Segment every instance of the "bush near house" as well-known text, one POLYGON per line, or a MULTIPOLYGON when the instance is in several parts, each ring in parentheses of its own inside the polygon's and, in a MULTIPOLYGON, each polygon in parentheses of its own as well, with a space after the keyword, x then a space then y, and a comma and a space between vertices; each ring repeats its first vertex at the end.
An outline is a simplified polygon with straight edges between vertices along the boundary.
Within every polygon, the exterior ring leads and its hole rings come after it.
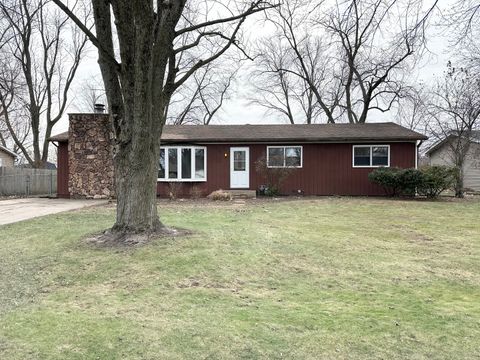
POLYGON ((255 162, 255 167, 256 171, 265 182, 266 187, 263 195, 270 196, 275 196, 280 195, 280 189, 282 184, 288 177, 292 172, 295 168, 281 167, 278 168, 274 167, 268 167, 267 160, 265 154, 255 162))
POLYGON ((456 169, 444 166, 427 166, 420 169, 379 168, 373 171, 369 174, 369 180, 383 187, 387 195, 392 196, 414 196, 416 192, 421 195, 431 198, 436 198, 442 192, 450 188, 454 185, 456 177, 456 169))
POLYGON ((215 191, 214 191, 206 197, 208 198, 208 199, 216 201, 228 201, 232 200, 232 195, 230 192, 220 189, 215 191))
POLYGON ((386 194, 390 196, 395 196, 399 195, 401 190, 400 181, 400 173, 403 169, 396 168, 379 168, 369 173, 368 177, 370 181, 381 186, 385 191, 386 194))
POLYGON ((455 181, 456 183, 458 169, 454 167, 440 166, 427 166, 420 169, 422 175, 421 182, 418 187, 418 194, 426 196, 429 198, 436 198, 441 193, 446 190, 450 189, 455 186, 455 181))
POLYGON ((183 186, 183 184, 179 182, 169 182, 168 185, 169 192, 168 193, 170 199, 172 200, 176 200, 182 192, 183 186))

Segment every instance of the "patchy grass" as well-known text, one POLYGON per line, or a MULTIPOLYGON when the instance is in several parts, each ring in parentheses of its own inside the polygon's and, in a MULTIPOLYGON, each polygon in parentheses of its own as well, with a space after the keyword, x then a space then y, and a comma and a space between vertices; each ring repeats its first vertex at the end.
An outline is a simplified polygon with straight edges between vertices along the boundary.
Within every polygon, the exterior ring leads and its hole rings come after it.
POLYGON ((193 230, 194 234, 188 237, 159 239, 143 247, 110 249, 94 247, 81 239, 111 225, 114 214, 111 208, 96 208, 50 216, 0 227, 0 359, 236 359, 240 358, 291 359, 455 359, 480 357, 480 203, 475 201, 453 202, 424 202, 371 199, 328 198, 291 201, 271 201, 247 202, 246 206, 206 203, 161 203, 162 218, 167 225, 193 230))

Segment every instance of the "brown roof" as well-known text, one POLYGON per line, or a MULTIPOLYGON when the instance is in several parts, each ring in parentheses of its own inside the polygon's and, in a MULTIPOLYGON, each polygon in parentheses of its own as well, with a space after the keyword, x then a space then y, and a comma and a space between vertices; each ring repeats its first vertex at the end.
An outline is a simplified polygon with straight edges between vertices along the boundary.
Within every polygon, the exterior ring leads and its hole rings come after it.
MULTIPOLYGON (((225 142, 230 143, 263 142, 349 142, 354 141, 358 142, 371 141, 404 141, 427 140, 426 136, 403 127, 394 123, 370 123, 366 124, 334 124, 262 125, 165 125, 161 139, 165 143, 195 142, 200 143, 225 142)), ((49 141, 68 141, 68 131, 51 137, 49 141)))
POLYGON ((403 127, 394 123, 369 123, 367 124, 322 124, 274 125, 182 125, 178 126, 166 125, 163 131, 162 138, 163 142, 225 142, 229 143, 262 142, 339 142, 362 141, 404 141, 427 140, 426 136, 403 127))

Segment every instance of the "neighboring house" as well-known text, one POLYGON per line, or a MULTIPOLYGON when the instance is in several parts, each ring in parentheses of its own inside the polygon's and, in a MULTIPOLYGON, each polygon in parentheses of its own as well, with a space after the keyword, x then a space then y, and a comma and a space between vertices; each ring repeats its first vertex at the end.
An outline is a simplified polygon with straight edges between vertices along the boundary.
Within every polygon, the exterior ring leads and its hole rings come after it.
POLYGON ((12 151, 1 145, 0 146, 0 167, 13 167, 14 165, 15 160, 18 156, 17 154, 12 151))
MULTIPOLYGON (((467 190, 480 191, 480 131, 474 131, 472 135, 471 143, 467 154, 463 168, 464 178, 464 188, 467 190)), ((452 151, 449 145, 448 141, 455 141, 456 137, 450 136, 449 137, 432 145, 427 151, 426 154, 428 156, 430 165, 442 165, 453 166, 454 164, 452 155, 452 151)))
MULTIPOLYGON (((412 168, 417 166, 417 145, 427 137, 394 123, 370 123, 366 124, 259 125, 191 125, 165 126, 161 139, 157 192, 159 196, 167 196, 173 184, 181 184, 181 196, 187 196, 194 190, 205 195, 219 189, 244 189, 257 190, 266 183, 256 171, 255 162, 265 156, 270 167, 292 167, 292 172, 282 185, 281 193, 286 194, 325 195, 384 195, 384 189, 368 181, 368 173, 376 168, 384 166, 412 168)), ((113 173, 110 123, 106 114, 70 114, 69 132, 54 136, 50 140, 58 144, 58 182, 59 196, 72 197, 113 197, 113 173)))

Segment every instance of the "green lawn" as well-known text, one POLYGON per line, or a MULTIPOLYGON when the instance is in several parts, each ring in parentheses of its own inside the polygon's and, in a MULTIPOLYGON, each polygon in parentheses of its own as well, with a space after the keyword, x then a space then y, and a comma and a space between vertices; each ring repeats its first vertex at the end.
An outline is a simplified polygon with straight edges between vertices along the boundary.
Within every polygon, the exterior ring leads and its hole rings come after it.
POLYGON ((395 201, 376 199, 327 198, 286 201, 260 201, 241 206, 225 203, 163 202, 160 208, 163 221, 170 226, 190 229, 195 233, 187 237, 160 239, 139 248, 99 248, 85 242, 84 237, 112 225, 114 208, 97 208, 55 215, 0 227, 0 359, 376 359, 456 359, 480 357, 480 201, 449 202, 395 201))

